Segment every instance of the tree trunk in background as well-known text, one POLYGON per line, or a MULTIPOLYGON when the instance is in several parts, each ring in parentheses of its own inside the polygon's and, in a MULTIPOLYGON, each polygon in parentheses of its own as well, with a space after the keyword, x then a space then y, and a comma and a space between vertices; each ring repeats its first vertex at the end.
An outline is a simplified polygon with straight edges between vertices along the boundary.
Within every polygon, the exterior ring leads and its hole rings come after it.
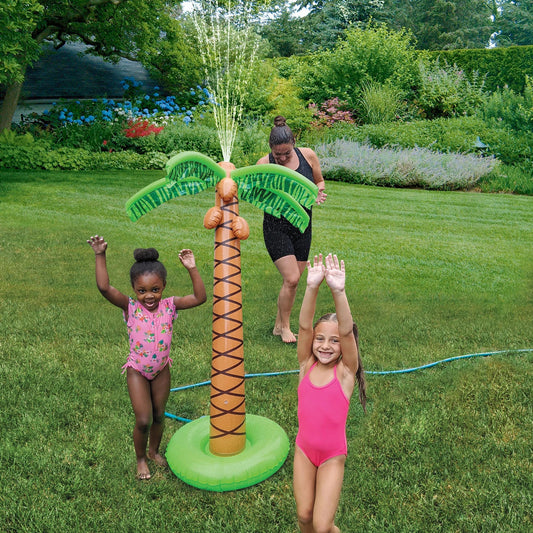
POLYGON ((13 83, 7 87, 7 91, 0 110, 0 132, 6 129, 10 129, 18 103, 22 87, 22 83, 13 83))

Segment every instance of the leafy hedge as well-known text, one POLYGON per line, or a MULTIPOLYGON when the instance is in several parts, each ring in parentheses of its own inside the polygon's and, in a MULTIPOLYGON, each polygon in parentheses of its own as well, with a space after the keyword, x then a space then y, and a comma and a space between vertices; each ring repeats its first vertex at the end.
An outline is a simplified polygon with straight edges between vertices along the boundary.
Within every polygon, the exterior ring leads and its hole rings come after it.
POLYGON ((515 91, 520 93, 524 90, 526 83, 526 75, 533 77, 533 46, 513 46, 504 48, 482 49, 463 49, 432 52, 428 53, 429 57, 435 58, 439 57, 450 65, 454 64, 468 72, 476 72, 485 77, 485 89, 491 92, 506 85, 515 91))
POLYGON ((135 170, 162 169, 168 159, 165 154, 155 152, 140 154, 131 151, 115 152, 105 152, 97 153, 88 151, 84 149, 68 148, 62 148, 52 149, 44 143, 35 143, 31 146, 0 145, 0 169, 39 170, 63 170, 76 171, 87 170, 130 169, 135 170))

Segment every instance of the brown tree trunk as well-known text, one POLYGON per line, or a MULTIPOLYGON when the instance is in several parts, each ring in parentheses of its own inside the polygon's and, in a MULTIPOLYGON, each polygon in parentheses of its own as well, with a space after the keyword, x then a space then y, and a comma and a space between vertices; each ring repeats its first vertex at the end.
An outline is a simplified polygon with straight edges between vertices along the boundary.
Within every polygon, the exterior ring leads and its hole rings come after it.
POLYGON ((12 83, 7 88, 6 94, 0 109, 0 132, 6 129, 10 129, 18 103, 22 87, 22 83, 12 83))

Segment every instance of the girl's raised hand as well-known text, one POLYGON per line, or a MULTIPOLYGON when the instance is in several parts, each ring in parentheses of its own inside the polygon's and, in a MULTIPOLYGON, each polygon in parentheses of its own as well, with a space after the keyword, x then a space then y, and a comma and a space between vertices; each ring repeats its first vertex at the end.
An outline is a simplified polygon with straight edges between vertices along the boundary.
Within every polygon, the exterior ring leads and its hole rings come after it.
POLYGON ((325 272, 325 268, 323 264, 323 258, 322 254, 317 255, 319 256, 314 256, 313 264, 309 261, 307 261, 308 274, 307 277, 307 286, 312 287, 318 287, 324 279, 325 272))
POLYGON ((93 249, 93 250, 97 255, 105 253, 105 252, 107 248, 107 243, 104 239, 103 237, 96 235, 95 236, 91 236, 87 241, 87 242, 93 249))
POLYGON ((179 258, 184 267, 188 270, 189 270, 196 267, 195 258, 193 253, 192 250, 188 249, 182 249, 179 253, 179 258))
POLYGON ((325 277, 327 285, 329 286, 331 290, 344 290, 345 286, 345 266, 343 260, 339 261, 336 255, 329 254, 326 258, 326 264, 325 277))

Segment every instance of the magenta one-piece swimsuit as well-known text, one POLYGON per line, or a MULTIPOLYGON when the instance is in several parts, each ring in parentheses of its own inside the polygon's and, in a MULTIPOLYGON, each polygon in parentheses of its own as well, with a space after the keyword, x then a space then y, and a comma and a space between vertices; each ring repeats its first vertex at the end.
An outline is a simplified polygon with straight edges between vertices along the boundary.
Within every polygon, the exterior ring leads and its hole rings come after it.
POLYGON ((349 401, 345 394, 337 377, 336 365, 334 369, 334 378, 324 386, 314 386, 309 378, 312 370, 316 365, 316 361, 298 385, 298 413, 299 427, 296 439, 296 444, 316 467, 333 457, 347 454, 346 423, 349 407, 349 401))

